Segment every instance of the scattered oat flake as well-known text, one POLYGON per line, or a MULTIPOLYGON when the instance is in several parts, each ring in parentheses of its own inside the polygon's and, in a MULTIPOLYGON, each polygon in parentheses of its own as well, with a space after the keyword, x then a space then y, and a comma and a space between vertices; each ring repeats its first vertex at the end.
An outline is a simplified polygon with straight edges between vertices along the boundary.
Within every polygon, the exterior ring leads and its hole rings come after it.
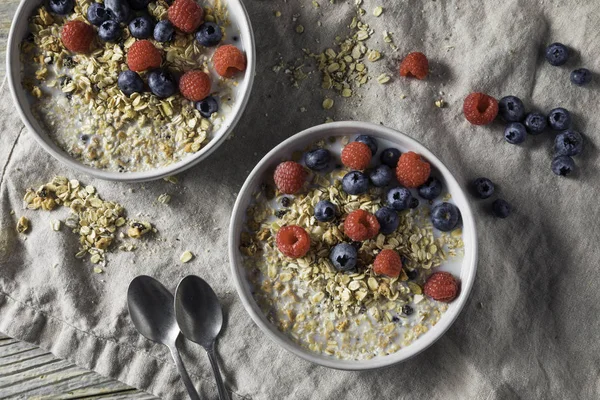
POLYGON ((61 221, 59 220, 51 220, 51 227, 53 231, 59 231, 61 227, 61 221))
POLYGON ((175 176, 169 176, 162 179, 173 184, 177 184, 179 182, 177 177, 175 176))
POLYGON ((295 29, 298 34, 300 34, 304 32, 304 29, 303 25, 297 25, 295 29))
POLYGON ((330 98, 325 98, 322 104, 322 107, 327 110, 328 110, 332 108, 334 104, 334 100, 330 98))
POLYGON ((274 16, 277 17, 281 17, 281 15, 282 15, 280 11, 276 10, 275 12, 274 10, 274 16))
POLYGON ((26 217, 22 216, 18 220, 16 228, 18 233, 25 233, 28 231, 29 227, 29 221, 26 217))
POLYGON ((391 79, 389 75, 385 73, 382 74, 377 77, 377 79, 378 83, 383 84, 384 84, 390 81, 390 79, 391 79))
POLYGON ((94 267, 93 270, 94 273, 99 274, 103 273, 105 271, 102 268, 98 267, 94 267))
POLYGON ((435 101, 435 106, 439 108, 444 108, 446 106, 446 102, 442 99, 439 99, 435 101))
POLYGON ((159 195, 157 199, 157 201, 163 204, 167 204, 170 202, 171 198, 170 194, 164 193, 160 195, 159 195))
POLYGON ((373 14, 375 17, 379 17, 383 12, 383 8, 380 6, 379 6, 374 9, 373 14))
POLYGON ((347 98, 352 96, 352 90, 348 88, 346 88, 342 90, 342 96, 347 98))
POLYGON ((180 256, 180 260, 182 263, 186 263, 192 260, 194 256, 192 252, 188 251, 186 251, 180 256))

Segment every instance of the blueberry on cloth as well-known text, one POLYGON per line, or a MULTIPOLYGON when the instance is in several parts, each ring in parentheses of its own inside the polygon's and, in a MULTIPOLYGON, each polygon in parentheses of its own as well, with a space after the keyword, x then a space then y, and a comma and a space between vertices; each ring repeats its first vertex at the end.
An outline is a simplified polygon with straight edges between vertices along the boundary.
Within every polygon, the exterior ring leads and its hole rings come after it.
POLYGON ((519 98, 515 96, 507 96, 500 99, 499 104, 499 113, 502 118, 507 122, 519 122, 523 120, 525 116, 525 110, 523 102, 519 98))
POLYGON ((505 218, 509 216, 511 212, 512 207, 511 206, 508 202, 502 199, 496 199, 492 204, 492 212, 496 217, 501 218, 505 218))
POLYGON ((460 211, 454 204, 443 202, 433 207, 431 211, 431 219, 433 226, 441 231, 450 231, 457 227, 460 217, 460 211))
POLYGON ((573 70, 570 75, 570 78, 571 82, 577 85, 582 86, 587 84, 591 82, 592 80, 592 75, 590 71, 588 69, 584 68, 580 68, 580 69, 573 70))
POLYGON ((573 156, 577 155, 581 153, 583 149, 583 139, 580 133, 574 130, 567 130, 555 136, 555 142, 554 147, 555 155, 560 156, 564 155, 567 156, 573 156))
POLYGON ((494 194, 495 188, 493 183, 489 178, 481 177, 474 180, 472 184, 474 191, 475 195, 481 199, 486 199, 490 197, 494 194))
POLYGON ((305 154, 305 163, 308 168, 312 170, 319 171, 323 170, 327 168, 331 159, 331 155, 329 151, 320 147, 319 149, 311 150, 305 154))
POLYGON ((357 262, 357 251, 355 247, 350 244, 346 243, 338 243, 332 250, 330 254, 330 260, 336 270, 343 272, 354 270, 356 266, 357 262))
POLYGON ((557 175, 562 176, 566 176, 570 174, 573 170, 575 166, 574 160, 569 156, 561 155, 563 156, 558 156, 553 159, 551 164, 551 168, 553 172, 557 175))
POLYGON ((561 131, 565 130, 569 128, 571 123, 571 116, 569 111, 564 108, 559 107, 551 110, 548 116, 548 125, 552 128, 550 129, 561 131))
POLYGON ((569 52, 567 47, 560 43, 552 43, 546 48, 545 55, 546 59, 551 65, 556 66, 564 65, 568 60, 569 56, 569 52))
POLYGON ((512 122, 507 125, 505 129, 504 134, 505 139, 508 143, 515 144, 519 144, 523 142, 526 138, 526 134, 527 132, 526 128, 522 123, 518 122, 512 122))
POLYGON ((546 117, 542 114, 538 112, 532 112, 526 116, 524 124, 530 134, 538 134, 544 131, 547 125, 546 117))

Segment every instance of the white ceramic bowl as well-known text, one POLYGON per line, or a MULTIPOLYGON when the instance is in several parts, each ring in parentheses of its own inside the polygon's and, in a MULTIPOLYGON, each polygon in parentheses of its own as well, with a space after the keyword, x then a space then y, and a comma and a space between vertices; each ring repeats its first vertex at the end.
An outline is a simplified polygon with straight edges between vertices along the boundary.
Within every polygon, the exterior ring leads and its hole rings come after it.
POLYGON ((289 138, 269 152, 256 166, 251 172, 239 193, 231 218, 229 237, 229 253, 233 277, 239 295, 245 308, 259 328, 276 343, 296 355, 314 363, 332 368, 348 370, 364 370, 388 366, 408 359, 424 350, 440 338, 456 319, 468 298, 475 278, 477 259, 477 243, 475 222, 470 206, 464 191, 444 164, 426 148, 418 142, 399 132, 382 126, 369 123, 347 121, 331 123, 312 127, 289 138), (402 151, 413 151, 422 155, 428 160, 443 182, 445 190, 449 192, 462 214, 464 249, 464 257, 456 262, 442 265, 439 269, 449 271, 460 278, 460 294, 450 305, 437 324, 411 344, 390 355, 376 357, 369 360, 342 360, 312 352, 296 344, 269 322, 258 306, 253 298, 240 251, 240 235, 245 222, 245 211, 253 199, 252 195, 261 183, 268 180, 268 174, 272 174, 277 164, 284 160, 289 160, 294 151, 301 151, 314 142, 333 136, 348 136, 352 138, 359 134, 368 134, 378 139, 380 150, 387 144, 393 145, 402 151))
POLYGON ((10 30, 7 49, 7 78, 14 102, 24 124, 43 148, 54 157, 71 168, 95 177, 107 180, 130 182, 138 182, 154 180, 179 173, 195 165, 206 158, 224 142, 240 119, 249 99, 255 72, 255 62, 256 52, 253 32, 248 14, 241 0, 227 0, 229 15, 233 25, 238 27, 240 40, 235 44, 245 52, 247 59, 247 68, 235 91, 235 103, 218 130, 213 132, 210 142, 197 152, 167 166, 146 171, 121 173, 94 168, 86 165, 74 159, 54 143, 37 120, 30 111, 30 104, 21 83, 22 64, 20 58, 20 43, 28 32, 28 19, 35 9, 41 4, 43 0, 25 0, 20 3, 13 20, 10 30))

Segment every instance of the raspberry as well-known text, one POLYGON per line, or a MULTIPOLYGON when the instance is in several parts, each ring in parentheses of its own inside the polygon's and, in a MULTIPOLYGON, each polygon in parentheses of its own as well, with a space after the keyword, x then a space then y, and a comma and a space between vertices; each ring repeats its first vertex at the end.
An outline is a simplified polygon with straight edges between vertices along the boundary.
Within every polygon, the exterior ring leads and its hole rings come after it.
POLYGON ((407 55, 403 60, 400 65, 400 75, 406 77, 414 77, 420 80, 424 79, 428 73, 429 66, 427 57, 421 52, 412 52, 407 55))
POLYGON ((396 178, 400 184, 408 188, 415 188, 424 184, 430 176, 431 168, 429 163, 423 159, 420 155, 413 152, 402 153, 399 159, 396 169, 396 178))
POLYGON ((351 142, 344 147, 341 153, 341 160, 344 165, 349 168, 358 170, 362 170, 366 169, 369 165, 372 155, 371 151, 368 145, 364 143, 360 142, 351 142))
POLYGON ((202 24, 203 20, 204 12, 201 6, 197 4, 194 0, 175 0, 168 9, 168 18, 171 23, 185 33, 192 33, 202 24))
POLYGON ((295 225, 290 226, 283 226, 278 232, 276 238, 277 247, 281 253, 288 257, 295 258, 303 257, 310 249, 310 236, 302 227, 295 225))
POLYGON ((187 99, 193 101, 199 101, 204 99, 210 94, 211 86, 210 77, 204 72, 196 70, 186 72, 180 79, 179 88, 182 95, 187 99))
POLYGON ((465 117, 471 124, 478 125, 485 125, 491 123, 497 115, 499 110, 498 102, 495 98, 483 93, 471 93, 464 99, 463 110, 465 117))
POLYGON ((212 59, 215 70, 221 77, 232 78, 237 71, 244 71, 246 68, 246 57, 239 49, 232 45, 224 45, 217 48, 215 51, 212 59))
POLYGON ((455 278, 449 272, 435 272, 427 280, 423 288, 424 294, 435 300, 448 303, 455 299, 458 293, 458 284, 455 278))
POLYGON ((298 163, 291 161, 286 161, 277 166, 274 173, 274 180, 278 190, 285 194, 293 194, 299 191, 303 185, 307 174, 304 168, 298 163))
POLYGON ((402 268, 402 263, 401 259, 399 255, 396 251, 389 249, 384 249, 376 257, 373 265, 373 269, 376 274, 385 275, 394 278, 399 276, 402 268))
POLYGON ((92 42, 94 38, 94 30, 91 25, 81 21, 76 20, 67 22, 63 27, 61 33, 61 40, 65 47, 69 50, 76 53, 88 53, 92 42))
POLYGON ((138 72, 153 68, 157 68, 161 66, 162 59, 160 51, 148 40, 138 40, 129 49, 127 55, 127 63, 130 70, 138 72))
POLYGON ((351 240, 359 242, 373 238, 379 233, 380 227, 378 220, 374 215, 362 209, 358 209, 350 213, 347 217, 344 223, 344 232, 351 240))

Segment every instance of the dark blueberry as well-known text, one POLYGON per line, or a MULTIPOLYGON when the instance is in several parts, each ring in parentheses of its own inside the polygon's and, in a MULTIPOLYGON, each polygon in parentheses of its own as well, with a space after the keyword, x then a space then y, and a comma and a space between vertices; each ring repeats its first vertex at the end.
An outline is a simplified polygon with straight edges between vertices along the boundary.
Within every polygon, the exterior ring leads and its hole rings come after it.
POLYGON ((499 104, 499 113, 502 118, 507 122, 519 122, 523 120, 525 116, 525 110, 523 102, 519 98, 515 96, 507 96, 500 99, 499 104))
POLYGON ((139 39, 144 39, 149 38, 153 36, 154 25, 154 21, 148 16, 143 15, 132 20, 129 24, 129 30, 132 36, 139 39))
POLYGON ((87 134, 83 134, 79 135, 79 141, 80 139, 82 143, 87 144, 89 142, 90 138, 91 137, 87 134))
POLYGON ((495 186, 493 182, 489 179, 484 177, 481 177, 474 180, 472 184, 473 190, 475 196, 481 199, 486 199, 492 196, 495 190, 495 186))
POLYGON ((411 209, 415 209, 419 206, 420 202, 418 198, 414 197, 412 197, 410 202, 409 207, 411 209))
POLYGON ((283 207, 289 207, 291 204, 291 199, 288 197, 284 197, 286 196, 282 197, 280 201, 283 207))
POLYGON ((409 280, 414 280, 418 277, 418 273, 416 269, 410 270, 405 269, 406 274, 409 280))
POLYGON ((442 190, 442 184, 440 180, 436 177, 430 176, 424 184, 418 187, 417 191, 419 196, 427 200, 433 200, 441 194, 442 190))
POLYGON ((325 200, 320 200, 316 205, 314 209, 314 214, 316 219, 320 222, 328 222, 334 219, 336 215, 336 211, 337 209, 335 205, 329 201, 325 200))
POLYGON ((378 147, 376 140, 372 137, 367 135, 360 135, 356 137, 355 141, 363 143, 367 145, 371 151, 373 157, 377 153, 378 147))
POLYGON ((592 74, 588 69, 584 68, 580 68, 580 69, 573 70, 570 75, 570 78, 571 82, 577 85, 582 86, 588 84, 592 81, 592 74))
POLYGON ((392 233, 396 230, 399 225, 399 218, 397 213, 394 209, 387 207, 382 207, 375 212, 375 215, 380 225, 380 233, 387 235, 392 233))
POLYGON ((556 136, 555 141, 554 150, 556 156, 573 156, 577 155, 581 153, 583 148, 583 139, 580 133, 576 131, 572 130, 567 130, 561 133, 556 136))
POLYGON ((177 85, 175 80, 171 74, 166 70, 161 69, 157 69, 150 72, 147 77, 148 85, 152 93, 161 98, 165 98, 171 96, 177 92, 177 85))
POLYGON ((551 168, 553 172, 557 175, 562 176, 567 176, 572 172, 575 167, 574 161, 571 157, 562 155, 564 156, 558 156, 554 158, 551 164, 551 168))
POLYGON ((402 312, 406 315, 408 316, 412 314, 413 314, 413 309, 412 307, 408 305, 404 305, 402 308, 402 312))
POLYGON ((129 21, 130 13, 130 8, 128 2, 125 0, 105 0, 104 3, 105 7, 111 14, 111 18, 115 20, 116 22, 121 23, 125 23, 129 21))
POLYGON ((87 17, 88 21, 94 25, 99 26, 105 21, 109 18, 109 14, 105 8, 103 4, 97 3, 92 3, 88 9, 87 13, 87 17))
POLYGON ((141 77, 135 72, 130 70, 127 70, 120 73, 118 77, 118 86, 121 91, 128 96, 136 92, 142 92, 144 89, 144 83, 141 77))
POLYGON ((386 165, 382 164, 369 172, 370 179, 374 186, 379 187, 383 187, 388 185, 391 181, 394 175, 391 168, 386 165))
POLYGON ((431 211, 431 219, 433 226, 441 231, 450 231, 456 228, 458 224, 460 217, 460 212, 458 208, 454 205, 450 203, 444 202, 433 207, 431 211))
POLYGON ((118 40, 121 36, 121 28, 119 23, 113 20, 107 20, 100 25, 98 29, 98 37, 103 41, 110 42, 114 42, 118 40))
POLYGON ((289 210, 278 210, 275 212, 275 216, 278 218, 283 218, 288 211, 289 210))
POLYGON ((569 56, 569 52, 567 47, 560 43, 551 43, 546 49, 545 55, 546 59, 551 65, 556 66, 564 65, 568 60, 569 56))
POLYGON ((197 102, 195 106, 202 116, 206 118, 210 118, 213 113, 217 112, 219 108, 217 100, 213 96, 209 96, 197 102))
POLYGON ((508 217, 511 211, 511 206, 509 203, 502 199, 496 199, 492 204, 492 211, 495 216, 499 218, 504 218, 508 217))
POLYGON ((354 241, 350 243, 352 244, 351 245, 358 251, 359 251, 362 246, 362 242, 354 241))
POLYGON ((530 134, 538 134, 544 131, 547 125, 546 118, 544 115, 538 112, 532 112, 526 116, 524 124, 530 134))
POLYGON ((327 168, 331 159, 331 156, 329 151, 325 149, 320 148, 307 152, 305 155, 305 163, 308 168, 312 170, 319 171, 323 170, 327 168))
POLYGON ((364 193, 368 191, 369 184, 369 180, 367 176, 363 173, 359 171, 351 171, 344 176, 342 180, 342 188, 347 194, 356 195, 364 193))
POLYGON ((387 202, 389 206, 398 211, 401 211, 409 208, 411 203, 412 195, 409 189, 402 187, 391 188, 387 195, 387 202))
POLYGON ((393 316, 392 318, 392 322, 399 322, 400 320, 400 318, 396 316, 393 316))
POLYGON ((569 111, 563 108, 556 108, 551 110, 548 116, 548 124, 551 129, 561 131, 565 130, 569 128, 571 123, 571 116, 569 111))
POLYGON ((504 137, 507 142, 513 144, 519 144, 523 142, 526 138, 526 134, 527 132, 526 128, 522 123, 518 122, 512 122, 507 125, 504 132, 504 137))
POLYGON ((131 9, 138 11, 146 10, 150 1, 151 0, 128 0, 129 6, 130 4, 131 9))
POLYGON ((74 0, 48 0, 47 5, 48 9, 53 13, 61 15, 66 15, 72 12, 74 8, 75 2, 74 0))
POLYGON ((168 42, 172 40, 175 31, 174 27, 170 21, 166 20, 161 20, 155 25, 153 33, 154 39, 159 42, 168 42))
POLYGON ((204 22, 198 29, 195 35, 197 42, 201 45, 207 47, 212 47, 217 45, 221 41, 222 37, 222 32, 220 28, 217 24, 210 22, 204 22))
POLYGON ((395 169, 399 160, 401 153, 398 149, 392 148, 388 148, 384 150, 383 150, 381 154, 380 155, 380 159, 382 163, 388 166, 393 169, 395 169))
POLYGON ((356 266, 357 262, 357 250, 351 244, 345 243, 340 243, 335 246, 332 250, 330 254, 330 260, 336 270, 344 272, 353 270, 356 266))

